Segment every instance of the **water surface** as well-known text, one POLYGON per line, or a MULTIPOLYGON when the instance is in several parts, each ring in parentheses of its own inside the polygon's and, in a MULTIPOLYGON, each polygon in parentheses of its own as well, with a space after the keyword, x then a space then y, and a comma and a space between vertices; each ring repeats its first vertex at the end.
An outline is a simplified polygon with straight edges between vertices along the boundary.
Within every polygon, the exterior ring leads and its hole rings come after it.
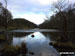
MULTIPOLYGON (((16 46, 16 45, 20 46, 22 43, 26 43, 26 48, 27 46, 28 51, 26 55, 27 56, 59 56, 59 52, 58 51, 63 49, 59 48, 55 48, 51 45, 48 44, 52 41, 57 41, 57 39, 58 39, 62 36, 61 32, 54 30, 50 30, 50 31, 47 29, 48 30, 42 29, 43 30, 39 29, 33 29, 31 30, 24 30, 26 31, 21 30, 23 31, 19 30, 12 31, 6 34, 4 34, 4 37, 6 37, 7 41, 4 41, 4 42, 0 44, 0 48, 5 47, 7 45, 12 45, 16 46), (34 37, 31 36, 34 35, 34 37)), ((75 37, 75 33, 73 32, 68 32, 68 37, 69 39, 68 40, 72 42, 74 45, 75 43, 75 39, 74 41, 75 37)), ((63 50, 65 50, 64 47, 63 50)))
POLYGON ((57 50, 52 46, 49 45, 50 39, 51 38, 46 37, 46 36, 39 32, 35 32, 26 36, 21 37, 17 37, 13 36, 13 40, 12 45, 21 45, 22 42, 25 42, 28 50, 27 56, 58 56, 59 54, 57 50), (33 52, 35 54, 33 55, 29 54, 29 52, 33 52), (34 37, 31 36, 34 35, 34 37))

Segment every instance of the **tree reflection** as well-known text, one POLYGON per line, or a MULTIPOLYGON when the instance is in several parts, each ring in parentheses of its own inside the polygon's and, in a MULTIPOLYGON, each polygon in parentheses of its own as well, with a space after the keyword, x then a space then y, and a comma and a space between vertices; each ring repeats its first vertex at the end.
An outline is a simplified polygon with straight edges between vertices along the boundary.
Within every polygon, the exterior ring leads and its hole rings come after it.
POLYGON ((47 36, 48 34, 48 38, 52 41, 48 44, 51 46, 51 45, 55 47, 58 51, 64 51, 62 52, 66 51, 70 51, 74 52, 75 50, 75 40, 74 42, 75 38, 75 33, 73 32, 68 32, 68 33, 67 37, 68 36, 67 40, 69 41, 67 42, 62 43, 64 42, 60 42, 63 40, 61 39, 60 41, 60 38, 64 35, 60 33, 62 32, 56 32, 58 33, 53 32, 55 33, 51 32, 53 33, 43 33, 47 36))

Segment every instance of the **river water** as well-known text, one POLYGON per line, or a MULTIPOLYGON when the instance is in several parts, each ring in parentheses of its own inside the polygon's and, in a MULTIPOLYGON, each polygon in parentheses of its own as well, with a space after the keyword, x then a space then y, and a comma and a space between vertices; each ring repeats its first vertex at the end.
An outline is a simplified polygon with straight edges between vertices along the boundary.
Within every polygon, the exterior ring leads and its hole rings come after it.
MULTIPOLYGON (((43 31, 43 30, 33 30, 32 32, 31 30, 28 31, 28 30, 27 31, 26 30, 24 31, 23 30, 21 31, 20 29, 19 31, 12 31, 8 33, 5 35, 7 38, 8 41, 7 42, 6 41, 0 44, 0 48, 4 47, 7 44, 7 45, 13 45, 15 46, 17 45, 20 46, 22 43, 25 43, 26 44, 27 50, 29 51, 27 52, 26 56, 60 56, 59 51, 51 45, 49 44, 51 41, 55 41, 56 39, 60 37, 60 33, 55 30, 52 30, 50 33, 49 31, 43 31), (33 53, 32 55, 31 53, 33 53), (52 32, 52 31, 54 31, 52 32), (35 35, 33 36, 33 35, 35 35)), ((69 33, 69 36, 71 37, 71 39, 74 38, 75 35, 73 32, 72 34, 71 33, 69 33), (71 35, 70 35, 71 34, 71 35)), ((73 44, 75 42, 74 40, 72 40, 73 41, 73 44)), ((74 56, 74 55, 73 56, 74 56)))
POLYGON ((52 46, 49 45, 50 40, 49 36, 46 37, 45 35, 40 32, 36 32, 32 33, 26 36, 21 37, 17 37, 13 36, 12 46, 13 45, 21 45, 22 42, 25 42, 28 50, 28 52, 33 52, 35 54, 33 55, 32 55, 28 53, 27 52, 27 56, 59 56, 59 54, 57 50, 52 46), (31 36, 34 35, 34 37, 31 36))

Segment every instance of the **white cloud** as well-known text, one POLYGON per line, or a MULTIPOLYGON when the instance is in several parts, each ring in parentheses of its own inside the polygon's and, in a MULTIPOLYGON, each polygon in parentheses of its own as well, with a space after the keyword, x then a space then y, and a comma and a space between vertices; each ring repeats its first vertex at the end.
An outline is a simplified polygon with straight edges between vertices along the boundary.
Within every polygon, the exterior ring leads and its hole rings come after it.
MULTIPOLYGON (((41 5, 49 5, 53 3, 53 0, 42 0, 38 0, 41 5)), ((54 0, 55 1, 57 0, 54 0)))
POLYGON ((51 4, 55 1, 56 2, 58 0, 30 0, 30 2, 36 4, 46 6, 51 4))
MULTIPOLYGON (((8 8, 12 14, 14 18, 19 17, 25 18, 37 24, 39 24, 43 22, 45 17, 45 15, 49 15, 47 16, 54 14, 50 11, 50 7, 52 3, 58 1, 56 0, 8 0, 8 8)), ((5 4, 4 0, 1 0, 0 1, 2 1, 3 4, 5 4)), ((74 1, 75 2, 74 0, 71 0, 72 3, 74 1)))

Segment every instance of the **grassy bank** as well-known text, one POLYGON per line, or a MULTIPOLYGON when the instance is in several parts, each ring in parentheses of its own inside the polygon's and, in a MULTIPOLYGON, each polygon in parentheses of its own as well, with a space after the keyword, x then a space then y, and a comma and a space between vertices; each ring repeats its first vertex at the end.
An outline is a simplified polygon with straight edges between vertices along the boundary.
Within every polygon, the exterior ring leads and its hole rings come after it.
POLYGON ((19 56, 17 55, 25 56, 27 52, 26 44, 24 43, 22 43, 21 46, 8 46, 8 45, 3 48, 0 48, 0 55, 5 56, 19 56))
POLYGON ((71 42, 52 42, 48 44, 55 46, 54 47, 60 52, 70 52, 68 51, 72 52, 70 51, 74 52, 75 50, 75 45, 71 42))

